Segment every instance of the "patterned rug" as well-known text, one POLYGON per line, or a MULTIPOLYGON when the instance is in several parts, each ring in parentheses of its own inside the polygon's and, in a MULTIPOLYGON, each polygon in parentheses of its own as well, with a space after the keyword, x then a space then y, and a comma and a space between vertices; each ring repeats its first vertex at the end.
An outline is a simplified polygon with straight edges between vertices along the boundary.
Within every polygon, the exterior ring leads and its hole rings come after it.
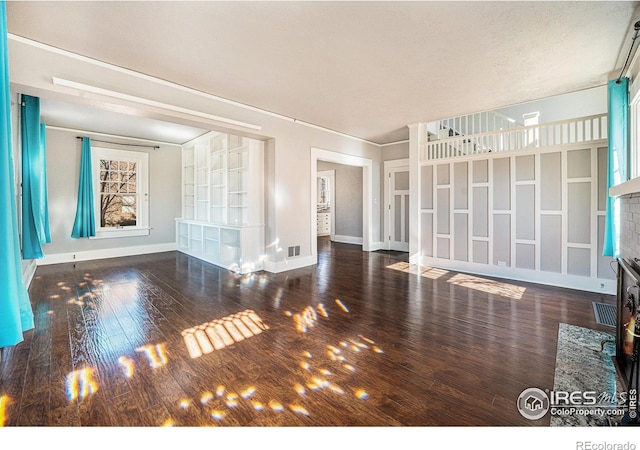
MULTIPOLYGON (((598 406, 602 406, 600 399, 608 401, 604 403, 605 409, 611 410, 612 399, 616 399, 621 391, 621 387, 612 358, 615 354, 615 335, 610 333, 595 330, 561 323, 559 327, 554 384, 554 392, 562 391, 567 392, 597 392, 598 406)), ((582 413, 552 414, 550 426, 616 426, 621 417, 609 413, 603 413, 603 408, 580 407, 582 413)))

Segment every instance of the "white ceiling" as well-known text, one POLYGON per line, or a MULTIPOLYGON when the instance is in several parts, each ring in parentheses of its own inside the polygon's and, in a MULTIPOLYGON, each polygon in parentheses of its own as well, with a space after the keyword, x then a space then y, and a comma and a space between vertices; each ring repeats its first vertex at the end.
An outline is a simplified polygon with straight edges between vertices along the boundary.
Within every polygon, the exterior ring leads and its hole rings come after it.
MULTIPOLYGON (((638 2, 607 1, 549 2, 376 1, 274 2, 159 1, 75 2, 8 1, 7 6, 8 29, 10 33, 279 114, 382 144, 408 138, 407 124, 493 109, 603 85, 619 69, 631 42, 629 34, 638 2)), ((87 112, 75 115, 77 128, 83 115, 88 127, 101 124, 96 115, 87 112)), ((73 111, 54 110, 64 105, 60 102, 48 105, 47 113, 60 119, 73 111)), ((109 132, 117 133, 116 112, 110 112, 109 132)), ((144 131, 146 120, 138 118, 140 133, 153 138, 153 130, 144 131)))
POLYGON ((207 132, 207 130, 141 117, 136 114, 129 114, 125 111, 110 111, 77 103, 73 103, 50 98, 41 98, 40 104, 41 114, 41 120, 49 126, 61 127, 83 131, 95 132, 139 139, 143 139, 163 143, 182 144, 195 138, 207 132))

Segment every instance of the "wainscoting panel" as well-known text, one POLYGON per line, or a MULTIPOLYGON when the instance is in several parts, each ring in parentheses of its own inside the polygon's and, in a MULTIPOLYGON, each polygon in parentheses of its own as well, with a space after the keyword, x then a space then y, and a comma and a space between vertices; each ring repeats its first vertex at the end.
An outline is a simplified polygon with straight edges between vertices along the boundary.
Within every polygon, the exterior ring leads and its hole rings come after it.
POLYGON ((602 292, 615 291, 615 275, 610 266, 611 259, 602 256, 606 191, 607 153, 606 140, 589 144, 573 144, 511 153, 471 155, 462 161, 460 157, 422 162, 420 168, 420 221, 421 263, 444 268, 467 270, 509 278, 511 272, 520 279, 602 292), (565 274, 567 282, 558 282, 565 274))

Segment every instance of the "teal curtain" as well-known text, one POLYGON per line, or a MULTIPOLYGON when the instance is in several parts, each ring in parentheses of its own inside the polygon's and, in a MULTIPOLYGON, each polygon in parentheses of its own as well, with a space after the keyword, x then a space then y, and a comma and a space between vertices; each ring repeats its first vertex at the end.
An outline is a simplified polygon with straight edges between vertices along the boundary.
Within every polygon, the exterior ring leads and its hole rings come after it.
POLYGON ((91 237, 96 235, 95 228, 94 202, 93 193, 90 138, 86 137, 82 137, 82 145, 77 205, 76 215, 74 225, 71 236, 75 238, 91 237))
MULTIPOLYGON (((610 80, 608 86, 608 188, 629 180, 629 166, 628 162, 629 154, 629 96, 628 91, 629 79, 625 77, 618 80, 610 80)), ((608 196, 606 205, 605 228, 603 256, 619 257, 619 244, 620 222, 619 199, 608 196)))
POLYGON ((49 224, 46 167, 46 153, 45 140, 46 126, 40 122, 40 99, 33 96, 21 95, 21 132, 22 154, 22 245, 23 259, 38 259, 44 256, 42 245, 51 242, 49 224))
POLYGON ((23 333, 34 327, 34 317, 26 286, 23 280, 21 256, 18 237, 17 200, 16 196, 12 136, 11 102, 10 83, 8 61, 8 47, 6 13, 6 2, 2 0, 0 4, 0 94, 2 98, 0 117, 0 208, 0 280, 0 348, 15 345, 23 341, 23 333))

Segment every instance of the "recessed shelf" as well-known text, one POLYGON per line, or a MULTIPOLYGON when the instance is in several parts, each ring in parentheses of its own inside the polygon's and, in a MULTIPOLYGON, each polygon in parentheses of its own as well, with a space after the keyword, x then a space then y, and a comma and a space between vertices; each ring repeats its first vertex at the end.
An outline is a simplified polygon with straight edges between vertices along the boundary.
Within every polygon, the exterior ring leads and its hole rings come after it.
POLYGON ((264 143, 244 137, 212 132, 189 146, 183 148, 182 187, 183 219, 177 219, 176 240, 180 251, 234 271, 245 273, 263 269, 261 256, 264 252, 264 225, 258 225, 264 220, 263 207, 263 159, 264 143))

